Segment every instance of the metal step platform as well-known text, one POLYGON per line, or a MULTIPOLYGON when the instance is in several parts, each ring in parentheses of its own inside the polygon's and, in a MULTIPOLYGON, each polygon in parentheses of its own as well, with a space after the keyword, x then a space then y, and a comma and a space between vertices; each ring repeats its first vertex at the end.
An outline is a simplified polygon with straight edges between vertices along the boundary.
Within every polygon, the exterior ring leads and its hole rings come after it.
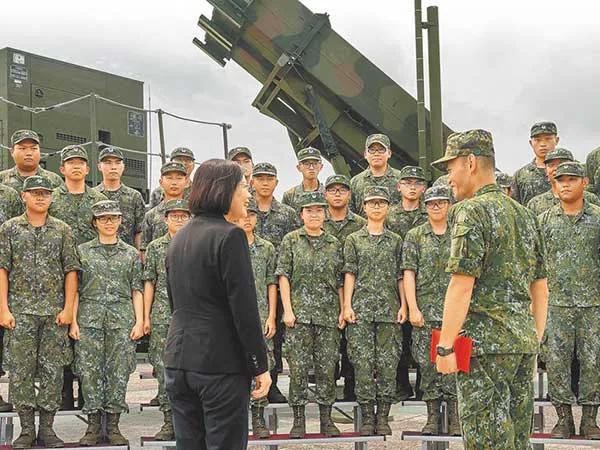
MULTIPOLYGON (((117 446, 109 444, 102 444, 94 446, 82 446, 78 443, 65 443, 64 448, 75 450, 129 450, 129 446, 117 446)), ((11 450, 13 449, 12 445, 0 445, 0 450, 11 450)), ((31 449, 43 449, 47 447, 35 446, 31 449)))

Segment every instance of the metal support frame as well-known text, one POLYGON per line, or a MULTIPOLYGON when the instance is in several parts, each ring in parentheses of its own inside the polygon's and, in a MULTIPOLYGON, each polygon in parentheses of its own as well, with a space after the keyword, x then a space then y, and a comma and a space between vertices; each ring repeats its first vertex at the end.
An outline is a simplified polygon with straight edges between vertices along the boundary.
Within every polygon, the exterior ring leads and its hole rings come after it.
POLYGON ((160 147, 161 159, 161 164, 165 165, 166 161, 166 151, 164 134, 163 117, 164 111, 163 113, 162 109, 158 109, 157 112, 158 116, 159 136, 160 147))
POLYGON ((97 153, 98 145, 97 147, 96 141, 99 140, 97 123, 96 102, 96 93, 91 93, 89 97, 90 128, 90 151, 88 157, 89 158, 88 165, 91 169, 91 173, 92 183, 95 187, 98 183, 98 180, 96 166, 98 154, 97 153))

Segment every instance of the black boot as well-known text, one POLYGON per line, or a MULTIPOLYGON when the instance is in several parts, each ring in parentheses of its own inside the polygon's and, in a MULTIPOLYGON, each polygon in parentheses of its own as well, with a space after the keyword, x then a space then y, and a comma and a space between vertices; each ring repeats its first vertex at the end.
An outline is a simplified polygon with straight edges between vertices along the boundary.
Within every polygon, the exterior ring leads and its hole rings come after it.
POLYGON ((149 401, 149 405, 152 406, 160 406, 160 402, 158 398, 158 393, 156 396, 149 401))
POLYGON ((79 441, 79 444, 83 446, 93 446, 97 445, 101 442, 102 438, 101 421, 101 413, 97 412, 88 415, 88 426, 84 435, 79 441))
POLYGON ((375 411, 374 402, 369 402, 367 403, 361 403, 360 407, 362 419, 362 424, 359 431, 361 436, 370 436, 375 434, 375 411))
MULTIPOLYGON (((551 432, 551 437, 554 438, 567 439, 575 434, 575 428, 572 411, 571 405, 565 404, 556 404, 554 406, 556 410, 558 418, 558 422, 554 427, 551 432)), ((582 422, 583 424, 583 417, 582 422)))
POLYGON ((110 444, 115 445, 129 445, 129 441, 122 435, 118 425, 119 425, 120 417, 120 413, 106 413, 107 436, 110 444))
POLYGON ((305 406, 292 406, 294 419, 293 425, 290 431, 289 435, 291 439, 300 439, 305 437, 306 431, 305 406))
POLYGON ((267 427, 265 422, 264 415, 264 407, 256 406, 251 406, 252 428, 252 432, 254 436, 260 439, 266 439, 270 437, 270 432, 267 427))
POLYGON ((40 410, 39 426, 38 437, 38 443, 43 446, 47 448, 59 448, 64 447, 64 441, 59 438, 56 434, 53 428, 55 412, 40 410))
POLYGON ((410 398, 415 394, 409 380, 409 369, 408 365, 404 365, 402 361, 401 361, 397 368, 396 381, 396 401, 402 401, 406 400, 410 398))
POLYGON ((9 412, 13 410, 13 404, 5 401, 4 400, 1 395, 0 397, 0 412, 9 412))
POLYGON ((452 436, 460 436, 462 433, 460 424, 460 420, 458 410, 458 405, 457 400, 447 401, 448 415, 448 434, 452 436))
POLYGON ((391 435, 392 431, 388 423, 391 404, 387 402, 377 402, 376 424, 375 431, 375 435, 391 435))
POLYGON ((17 449, 32 448, 36 440, 35 425, 35 414, 33 409, 24 409, 17 412, 20 420, 21 433, 17 439, 13 441, 12 448, 17 449))
POLYGON ((598 406, 584 405, 582 408, 582 417, 580 427, 580 434, 587 439, 594 440, 600 440, 600 428, 597 426, 596 421, 598 406))
POLYGON ((343 401, 351 402, 356 401, 355 388, 355 383, 354 373, 350 374, 344 378, 343 401))
POLYGON ((268 399, 269 403, 286 403, 287 401, 286 397, 282 394, 277 385, 278 377, 278 373, 276 370, 272 370, 271 373, 272 384, 271 384, 268 395, 268 399))
POLYGON ((332 419, 331 416, 332 407, 328 405, 323 405, 319 404, 320 428, 320 433, 328 437, 333 437, 340 436, 340 430, 337 428, 332 419))
POLYGON ((424 435, 440 435, 440 407, 441 403, 439 399, 434 400, 430 400, 426 401, 427 411, 427 422, 420 432, 424 435))
POLYGON ((82 382, 80 378, 78 378, 78 386, 77 405, 77 409, 83 409, 85 403, 82 390, 82 382))

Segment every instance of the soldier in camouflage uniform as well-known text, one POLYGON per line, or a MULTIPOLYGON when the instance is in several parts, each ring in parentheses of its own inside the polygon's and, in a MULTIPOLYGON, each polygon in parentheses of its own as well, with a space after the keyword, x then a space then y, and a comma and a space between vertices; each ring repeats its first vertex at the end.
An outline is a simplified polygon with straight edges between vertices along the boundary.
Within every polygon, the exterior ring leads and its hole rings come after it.
POLYGON ((173 237, 190 219, 190 212, 186 199, 169 200, 165 205, 165 221, 167 225, 168 231, 165 235, 153 241, 148 246, 145 254, 143 277, 144 283, 144 333, 150 335, 148 354, 149 359, 154 369, 158 383, 158 400, 160 408, 164 415, 164 424, 154 438, 162 441, 174 439, 174 433, 171 406, 165 390, 164 379, 164 367, 162 355, 164 349, 171 317, 171 310, 168 298, 166 275, 165 260, 168 247, 173 237))
POLYGON ((386 226, 392 231, 403 238, 409 230, 423 223, 427 222, 427 212, 422 202, 422 197, 426 187, 426 179, 422 168, 415 166, 406 166, 400 170, 400 177, 397 188, 401 195, 401 202, 391 206, 386 221, 386 226))
POLYGON ((164 194, 161 202, 146 213, 142 225, 142 240, 140 250, 145 252, 148 245, 154 240, 167 234, 167 226, 164 220, 166 203, 171 200, 184 199, 184 191, 187 180, 186 169, 182 164, 174 162, 165 163, 161 168, 161 177, 159 182, 164 194))
POLYGON ((13 448, 31 448, 36 440, 34 417, 35 408, 40 412, 40 424, 37 439, 45 447, 61 447, 65 444, 53 431, 54 416, 60 405, 63 366, 71 362, 72 354, 67 335, 67 325, 71 323, 73 316, 73 307, 77 290, 77 273, 81 268, 72 231, 66 223, 47 214, 52 198, 52 183, 39 175, 25 179, 22 196, 26 209, 24 214, 6 221, 0 228, 0 326, 7 328, 7 366, 10 373, 10 394, 20 419, 21 435, 13 443, 13 448), (39 390, 36 396, 35 380, 39 380, 39 390))
MULTIPOLYGON (((285 235, 301 226, 298 214, 290 207, 279 202, 274 198, 273 193, 278 183, 277 170, 272 164, 264 162, 255 165, 253 169, 253 179, 254 197, 258 206, 257 223, 255 231, 256 235, 271 242, 275 247, 277 254, 281 241, 285 235)), ((272 384, 268 396, 269 403, 285 403, 287 400, 280 391, 277 385, 278 375, 282 369, 282 355, 283 333, 284 327, 278 326, 277 331, 273 339, 273 352, 276 366, 271 371, 272 384)), ((282 308, 279 301, 276 321, 279 325, 281 320, 282 308)))
POLYGON ((318 192, 324 195, 324 187, 319 180, 318 176, 323 167, 321 153, 318 149, 312 147, 308 147, 300 150, 297 154, 298 163, 296 167, 298 171, 302 174, 302 182, 298 185, 291 188, 284 193, 282 199, 282 203, 291 207, 299 214, 300 208, 300 201, 304 192, 318 192))
POLYGON ((253 165, 254 167, 252 153, 250 149, 246 147, 236 147, 229 150, 227 159, 232 161, 241 166, 243 170, 247 185, 252 189, 252 181, 253 165))
POLYGON ((11 147, 10 151, 15 163, 15 167, 0 172, 0 183, 11 187, 20 193, 22 189, 25 179, 30 176, 37 175, 43 176, 50 181, 52 187, 56 188, 64 184, 60 176, 55 173, 46 170, 39 166, 41 157, 40 146, 40 139, 37 133, 31 130, 17 130, 11 137, 11 147))
POLYGON ((529 143, 533 150, 535 155, 534 160, 516 171, 513 177, 512 189, 512 194, 513 198, 523 205, 527 205, 532 198, 549 190, 550 184, 544 169, 545 165, 544 163, 545 155, 556 148, 559 141, 557 134, 557 126, 552 122, 540 122, 535 124, 531 127, 529 143))
POLYGON ((586 201, 583 194, 588 182, 582 165, 575 162, 565 162, 556 169, 554 177, 561 203, 541 214, 539 218, 541 230, 546 239, 548 274, 550 292, 548 322, 543 348, 548 378, 548 392, 560 420, 551 432, 553 437, 568 438, 576 434, 571 405, 579 403, 583 408, 579 434, 588 439, 600 439, 600 428, 595 424, 600 397, 598 357, 600 353, 600 245, 600 208, 586 201), (575 355, 579 363, 580 371, 578 396, 571 390, 571 361, 575 355))
POLYGON ((509 175, 505 173, 501 172, 497 172, 496 175, 496 183, 503 191, 507 196, 512 197, 512 177, 509 175))
MULTIPOLYGON (((533 198, 527 203, 527 207, 533 211, 536 217, 560 203, 557 183, 555 180, 555 173, 558 166, 564 162, 575 161, 572 153, 567 149, 559 147, 547 153, 544 159, 546 174, 551 183, 551 189, 533 198)), ((584 197, 587 202, 596 205, 600 205, 600 199, 592 192, 584 191, 584 197)))
POLYGON ((342 276, 343 255, 341 244, 336 238, 322 230, 327 203, 321 193, 303 193, 300 204, 303 227, 286 235, 281 244, 276 272, 278 276, 284 310, 283 320, 286 326, 285 352, 290 369, 289 403, 293 410, 294 421, 289 438, 303 438, 305 434, 305 406, 308 401, 308 383, 309 369, 314 365, 316 384, 316 399, 319 405, 320 419, 320 432, 328 436, 339 436, 340 432, 331 419, 331 410, 336 397, 334 373, 339 351, 339 329, 345 327, 342 312, 343 301, 342 276))
MULTIPOLYGON (((171 153, 170 158, 170 162, 175 162, 181 164, 185 167, 186 175, 186 181, 183 193, 183 198, 187 200, 191 191, 192 185, 192 181, 191 177, 195 166, 195 157, 191 149, 183 147, 177 147, 171 153)), ((151 209, 159 205, 165 198, 165 194, 163 186, 159 185, 152 191, 149 206, 151 209)))
POLYGON ((347 323, 348 353, 356 373, 356 397, 361 409, 363 424, 360 429, 361 435, 386 435, 392 433, 388 423, 389 410, 394 400, 396 372, 402 343, 401 329, 398 323, 403 323, 407 316, 407 306, 400 296, 401 274, 400 264, 402 239, 384 226, 389 207, 390 198, 386 187, 369 187, 364 196, 364 207, 368 221, 366 226, 347 237, 344 246, 344 317, 347 323), (377 402, 377 414, 375 418, 375 402, 377 402))
POLYGON ((586 167, 586 173, 589 180, 588 190, 594 193, 598 196, 600 195, 600 169, 600 150, 600 146, 590 152, 587 156, 585 165, 586 167))
POLYGON ((129 411, 125 399, 129 376, 135 369, 135 341, 143 336, 142 266, 137 250, 119 239, 118 232, 122 220, 118 202, 110 200, 105 200, 92 205, 93 225, 97 230, 97 238, 78 246, 82 267, 79 286, 79 299, 76 305, 76 318, 71 325, 69 334, 76 341, 74 371, 82 381, 84 403, 83 412, 88 415, 88 426, 85 434, 80 441, 80 445, 88 446, 100 444, 101 439, 101 413, 106 413, 107 437, 111 445, 129 445, 128 441, 121 433, 118 426, 121 413, 129 411))
POLYGON ((450 184, 459 203, 452 228, 450 256, 446 270, 452 277, 446 293, 440 342, 437 348, 436 370, 443 374, 456 373, 457 365, 453 345, 461 329, 474 343, 469 373, 458 372, 457 377, 457 391, 464 446, 466 450, 485 449, 529 449, 533 409, 533 374, 540 341, 544 331, 547 307, 547 288, 544 243, 534 216, 530 211, 505 195, 495 183, 495 155, 491 133, 484 130, 469 130, 448 136, 445 156, 433 163, 434 167, 448 171, 450 184))
POLYGON ((95 189, 106 196, 107 198, 118 202, 122 216, 122 222, 119 231, 119 237, 126 243, 139 249, 141 242, 141 230, 145 212, 145 204, 140 192, 122 183, 121 179, 125 168, 123 163, 124 157, 123 153, 119 148, 107 146, 99 152, 98 161, 99 159, 98 168, 102 174, 103 180, 95 189))
MULTIPOLYGON (((349 178, 344 175, 333 175, 328 177, 325 183, 325 196, 328 206, 323 229, 337 238, 343 246, 347 236, 364 227, 366 220, 362 217, 354 213, 349 209, 349 205, 351 197, 350 182, 349 178)), ((345 334, 345 330, 341 331, 340 348, 341 360, 338 376, 344 376, 344 390, 343 401, 355 401, 355 376, 354 369, 348 357, 347 350, 347 340, 345 334)))
POLYGON ((430 359, 430 351, 432 330, 441 328, 445 292, 451 276, 444 271, 450 254, 450 232, 448 228, 447 217, 450 204, 450 191, 448 187, 439 186, 430 188, 423 194, 428 216, 428 222, 412 229, 408 232, 403 243, 402 260, 405 293, 409 311, 410 321, 413 327, 412 340, 412 353, 420 368, 423 399, 427 405, 427 422, 421 432, 426 435, 436 435, 440 433, 440 409, 442 399, 446 400, 448 407, 448 429, 450 435, 461 435, 458 415, 456 393, 456 381, 454 375, 439 375, 430 359))
POLYGON ((390 166, 388 162, 392 155, 389 137, 383 134, 374 134, 367 137, 365 145, 365 150, 364 155, 369 165, 367 169, 352 178, 351 182, 352 198, 350 207, 352 211, 365 217, 364 204, 364 196, 367 189, 373 186, 385 186, 390 194, 390 200, 392 205, 398 203, 401 199, 397 187, 400 175, 399 171, 390 166))
MULTIPOLYGON (((277 278, 275 274, 277 261, 276 260, 275 247, 268 241, 255 235, 254 231, 256 227, 258 210, 255 200, 251 199, 247 208, 248 213, 246 217, 240 220, 238 224, 245 232, 248 242, 257 295, 259 313, 264 332, 265 342, 268 352, 269 371, 273 368, 274 364, 272 339, 276 332, 277 286, 277 278)), ((264 397, 258 400, 251 398, 252 425, 253 435, 262 439, 267 438, 271 435, 264 421, 264 410, 268 403, 268 397, 264 397)), ((255 390, 253 385, 250 390, 255 390)))

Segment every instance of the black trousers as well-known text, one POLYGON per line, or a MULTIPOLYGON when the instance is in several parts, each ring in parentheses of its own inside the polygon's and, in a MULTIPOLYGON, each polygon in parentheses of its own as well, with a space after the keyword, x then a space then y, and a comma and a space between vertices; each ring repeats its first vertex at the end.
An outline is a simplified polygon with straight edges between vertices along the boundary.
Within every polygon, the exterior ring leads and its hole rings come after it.
POLYGON ((248 435, 248 416, 250 384, 250 379, 247 375, 229 374, 209 374, 166 368, 165 373, 166 389, 172 408, 177 450, 246 450, 248 435))

